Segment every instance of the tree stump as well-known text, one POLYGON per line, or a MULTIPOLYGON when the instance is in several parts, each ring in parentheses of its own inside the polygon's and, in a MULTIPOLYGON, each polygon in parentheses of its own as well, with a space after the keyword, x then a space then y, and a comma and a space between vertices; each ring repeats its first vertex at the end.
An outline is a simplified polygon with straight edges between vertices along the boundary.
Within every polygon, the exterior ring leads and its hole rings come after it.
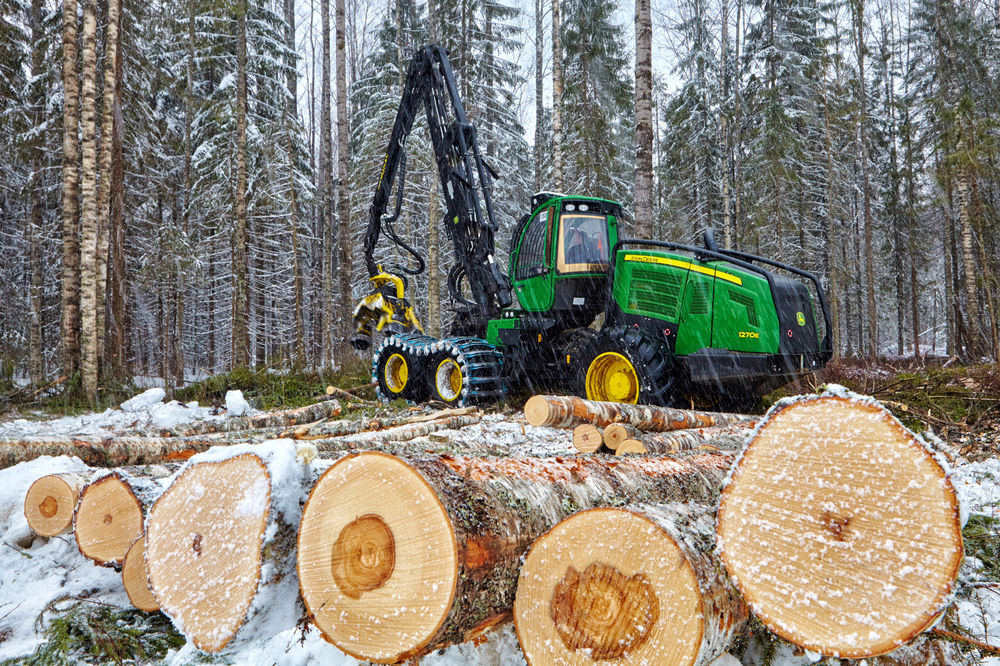
POLYGON ((745 450, 721 498, 716 531, 725 567, 756 615, 772 632, 812 652, 846 658, 862 658, 885 653, 907 642, 929 627, 949 603, 963 554, 958 504, 952 484, 928 448, 876 402, 836 388, 822 395, 783 401, 773 408, 745 450))
POLYGON ((300 523, 298 570, 302 595, 311 618, 326 639, 357 659, 393 663, 420 656, 441 647, 472 639, 510 615, 521 556, 537 537, 574 511, 607 503, 690 500, 713 503, 733 455, 694 455, 676 459, 524 458, 491 459, 409 455, 404 458, 375 452, 346 455, 323 474, 310 494, 300 523))
POLYGON ((280 440, 260 445, 222 448, 194 457, 150 510, 146 525, 146 561, 152 593, 162 609, 197 648, 212 654, 260 631, 273 618, 288 619, 292 625, 301 614, 294 573, 295 542, 293 525, 297 525, 304 491, 305 468, 296 457, 295 444, 290 440, 280 440))
POLYGON ((164 490, 156 479, 166 476, 171 472, 168 468, 158 466, 149 468, 132 468, 115 470, 94 480, 83 489, 74 515, 74 528, 76 541, 81 554, 102 566, 116 566, 122 563, 130 546, 143 533, 143 522, 147 509, 164 490))
POLYGON ((145 535, 140 535, 129 548, 124 559, 122 570, 122 582, 130 602, 138 609, 147 612, 154 612, 161 609, 150 588, 145 559, 145 535))
POLYGON ((520 571, 514 608, 515 627, 524 655, 530 665, 586 664, 610 661, 619 664, 674 666, 707 666, 724 652, 748 619, 748 612, 714 556, 714 523, 709 509, 687 503, 613 508, 598 508, 578 512, 557 525, 533 544, 520 571))
POLYGON ((24 512, 27 523, 32 530, 41 536, 50 537, 69 531, 72 527, 74 513, 82 490, 87 485, 92 473, 78 473, 73 472, 47 475, 39 478, 29 487, 24 500, 24 512))

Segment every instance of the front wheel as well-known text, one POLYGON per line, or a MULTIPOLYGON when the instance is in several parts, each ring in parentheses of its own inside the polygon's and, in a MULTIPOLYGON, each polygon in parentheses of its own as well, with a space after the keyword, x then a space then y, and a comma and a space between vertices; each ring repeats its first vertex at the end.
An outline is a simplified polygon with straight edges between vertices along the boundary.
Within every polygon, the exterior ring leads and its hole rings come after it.
POLYGON ((673 357, 666 343, 635 327, 614 327, 600 332, 584 349, 576 369, 578 393, 590 400, 636 404, 670 405, 674 400, 677 382, 673 357))

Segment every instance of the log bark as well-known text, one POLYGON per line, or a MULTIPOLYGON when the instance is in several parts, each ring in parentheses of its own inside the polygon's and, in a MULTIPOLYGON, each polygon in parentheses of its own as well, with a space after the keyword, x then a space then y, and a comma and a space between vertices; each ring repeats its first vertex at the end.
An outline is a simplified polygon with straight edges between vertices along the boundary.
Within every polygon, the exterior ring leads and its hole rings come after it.
POLYGON ((122 576, 123 586, 132 605, 138 609, 147 612, 159 611, 160 607, 154 596, 150 587, 145 561, 145 535, 141 534, 133 542, 128 549, 122 567, 122 576))
POLYGON ((253 443, 275 438, 273 434, 246 433, 220 433, 189 437, 167 438, 123 436, 111 437, 73 437, 23 438, 15 440, 0 440, 0 469, 42 456, 76 456, 87 465, 94 467, 110 468, 128 465, 148 465, 187 460, 195 454, 214 446, 236 443, 253 443))
POLYGON ((297 457, 294 442, 283 440, 264 445, 217 450, 193 458, 150 510, 146 524, 146 563, 151 590, 162 611, 168 615, 198 649, 212 654, 265 630, 267 624, 301 616, 301 605, 295 592, 294 560, 295 550, 294 526, 298 523, 306 469, 297 457))
POLYGON ((616 664, 706 666, 722 655, 747 622, 749 612, 726 577, 714 554, 714 523, 710 509, 693 504, 669 504, 583 510, 562 521, 533 544, 520 571, 514 607, 514 624, 524 656, 529 664, 585 664, 613 660, 616 664))
POLYGON ((524 411, 526 419, 530 425, 569 428, 579 424, 588 422, 598 427, 604 427, 614 423, 624 423, 645 431, 659 432, 690 428, 733 424, 748 417, 741 415, 685 410, 664 407, 592 401, 573 396, 535 395, 525 405, 524 411))
POLYGON ((454 416, 452 417, 429 422, 411 423, 376 431, 365 431, 347 435, 322 439, 308 440, 321 452, 346 451, 360 448, 373 447, 392 442, 406 442, 441 430, 458 429, 481 422, 480 418, 473 416, 454 416))
POLYGON ((604 444, 612 451, 617 452, 622 443, 627 439, 639 439, 642 433, 639 429, 627 424, 619 423, 612 423, 604 429, 603 434, 604 444))
POLYGON ((652 459, 606 460, 589 457, 557 458, 478 458, 410 455, 399 458, 375 451, 345 456, 326 470, 311 492, 300 523, 298 569, 302 595, 311 618, 326 639, 357 659, 393 663, 417 657, 451 644, 475 638, 510 615, 521 556, 536 538, 578 509, 614 503, 685 500, 713 503, 734 455, 710 454, 652 459))
POLYGON ((756 424, 752 421, 726 426, 718 426, 707 428, 696 428, 665 433, 646 433, 629 439, 641 445, 646 452, 660 454, 673 451, 692 450, 705 446, 709 446, 722 450, 738 450, 742 449, 756 424))
POLYGON ((38 478, 29 488, 24 499, 24 514, 29 527, 40 536, 50 537, 72 530, 73 517, 81 492, 90 480, 92 473, 61 473, 48 475, 38 478))
POLYGON ((122 563, 130 546, 143 532, 143 522, 148 508, 164 490, 157 480, 170 474, 172 470, 165 466, 153 466, 145 468, 119 469, 95 479, 82 489, 75 513, 73 524, 76 542, 81 554, 101 566, 116 566, 122 563))
POLYGON ((572 444, 580 453, 592 453, 598 450, 602 446, 603 438, 601 431, 596 427, 591 424, 580 424, 573 429, 572 444))
POLYGON ((886 653, 913 639, 935 622, 950 600, 963 553, 958 504, 953 487, 931 451, 878 403, 841 390, 780 402, 772 409, 744 451, 720 500, 717 531, 724 566, 755 613, 772 632, 812 652, 845 658, 865 658, 886 653))

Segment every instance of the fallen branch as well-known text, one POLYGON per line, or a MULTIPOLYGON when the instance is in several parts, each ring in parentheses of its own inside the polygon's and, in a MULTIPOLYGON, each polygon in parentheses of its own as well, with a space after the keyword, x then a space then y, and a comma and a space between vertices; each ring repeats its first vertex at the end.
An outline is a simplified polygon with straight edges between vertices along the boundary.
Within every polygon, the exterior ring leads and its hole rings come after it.
POLYGON ((927 632, 931 635, 951 642, 972 646, 984 653, 993 656, 1000 656, 1000 646, 995 646, 976 639, 971 637, 965 636, 940 628, 936 628, 927 632))

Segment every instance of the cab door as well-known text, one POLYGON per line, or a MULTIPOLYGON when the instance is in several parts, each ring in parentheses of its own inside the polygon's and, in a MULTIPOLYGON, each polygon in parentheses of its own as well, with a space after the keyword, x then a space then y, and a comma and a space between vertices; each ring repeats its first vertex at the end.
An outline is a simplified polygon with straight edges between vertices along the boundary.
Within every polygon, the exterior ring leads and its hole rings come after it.
POLYGON ((522 226, 511 259, 511 277, 515 294, 522 309, 532 312, 549 312, 553 306, 554 278, 552 267, 552 231, 555 220, 555 206, 550 206, 539 210, 522 226))

